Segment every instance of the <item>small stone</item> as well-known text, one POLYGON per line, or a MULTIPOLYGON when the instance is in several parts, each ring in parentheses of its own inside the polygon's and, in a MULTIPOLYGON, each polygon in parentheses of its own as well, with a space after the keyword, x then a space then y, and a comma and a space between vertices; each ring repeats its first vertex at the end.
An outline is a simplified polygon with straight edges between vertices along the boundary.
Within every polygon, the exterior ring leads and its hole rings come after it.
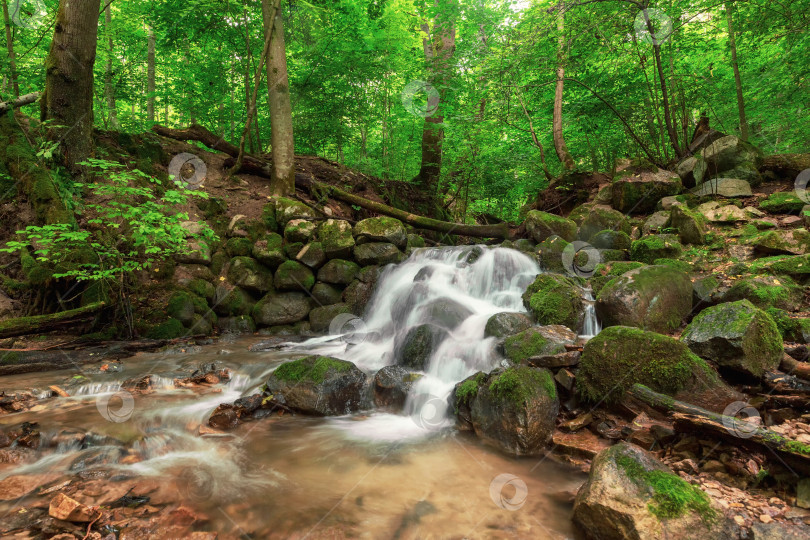
POLYGON ((737 515, 733 517, 735 522, 738 526, 744 526, 745 522, 745 520, 742 516, 738 515, 737 515))
POLYGON ((766 514, 762 514, 759 516, 759 520, 763 523, 767 524, 772 522, 774 520, 773 519, 770 515, 766 514))
POLYGON ((60 492, 50 503, 49 512, 50 516, 64 521, 79 522, 90 522, 96 517, 96 513, 92 509, 60 492))

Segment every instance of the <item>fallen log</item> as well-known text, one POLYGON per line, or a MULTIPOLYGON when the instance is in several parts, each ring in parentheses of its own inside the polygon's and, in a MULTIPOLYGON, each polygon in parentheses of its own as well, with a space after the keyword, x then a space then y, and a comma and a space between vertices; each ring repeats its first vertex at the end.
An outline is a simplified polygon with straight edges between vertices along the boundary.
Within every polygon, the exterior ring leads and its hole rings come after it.
POLYGON ((810 152, 803 154, 789 154, 771 155, 764 158, 763 164, 760 168, 761 171, 771 171, 781 176, 786 176, 794 178, 801 172, 806 169, 810 169, 810 152))
POLYGON ((810 471, 810 445, 786 438, 776 432, 760 427, 756 424, 725 415, 715 413, 656 392, 643 385, 636 384, 629 390, 629 394, 657 410, 673 414, 675 432, 701 432, 715 435, 738 444, 749 444, 767 448, 777 453, 783 458, 791 461, 794 466, 800 467, 806 471, 810 471))
MULTIPOLYGON (((303 174, 295 174, 296 187, 319 193, 350 204, 356 205, 374 212, 396 218, 414 227, 443 233, 480 238, 491 238, 508 239, 510 235, 508 224, 502 223, 491 225, 468 225, 442 221, 414 214, 346 192, 328 184, 320 182, 303 174)), ((239 155, 239 148, 199 125, 193 124, 185 129, 173 129, 157 125, 153 126, 152 130, 159 135, 178 140, 192 140, 201 142, 212 149, 223 152, 234 158, 239 155)), ((245 153, 240 171, 270 177, 271 163, 268 159, 245 153)))
POLYGON ((785 354, 781 362, 780 367, 781 370, 788 374, 793 375, 798 378, 810 381, 810 363, 799 361, 786 354, 785 354))
POLYGON ((13 100, 6 102, 0 102, 0 114, 3 114, 12 109, 31 104, 36 102, 40 97, 40 92, 36 92, 27 94, 13 100))
POLYGON ((0 338, 12 337, 36 333, 43 333, 59 329, 76 324, 77 322, 91 320, 95 313, 104 308, 105 302, 97 302, 83 307, 51 314, 16 318, 0 321, 0 338))

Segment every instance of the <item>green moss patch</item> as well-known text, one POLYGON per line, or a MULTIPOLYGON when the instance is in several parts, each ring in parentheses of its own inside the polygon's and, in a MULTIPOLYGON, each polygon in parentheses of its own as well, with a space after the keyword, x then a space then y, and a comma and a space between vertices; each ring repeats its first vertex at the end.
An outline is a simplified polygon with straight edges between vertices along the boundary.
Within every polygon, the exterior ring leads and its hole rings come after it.
POLYGON ((352 363, 345 361, 323 356, 310 356, 290 362, 285 363, 280 366, 273 372, 273 376, 280 380, 290 382, 301 382, 306 381, 318 384, 324 381, 326 376, 330 371, 340 373, 349 371, 355 367, 352 363))
POLYGON ((538 388, 542 388, 545 393, 552 399, 556 399, 556 388, 552 377, 549 371, 544 369, 537 369, 523 366, 509 368, 492 378, 489 383, 489 390, 497 397, 511 402, 517 407, 521 407, 535 397, 538 388))

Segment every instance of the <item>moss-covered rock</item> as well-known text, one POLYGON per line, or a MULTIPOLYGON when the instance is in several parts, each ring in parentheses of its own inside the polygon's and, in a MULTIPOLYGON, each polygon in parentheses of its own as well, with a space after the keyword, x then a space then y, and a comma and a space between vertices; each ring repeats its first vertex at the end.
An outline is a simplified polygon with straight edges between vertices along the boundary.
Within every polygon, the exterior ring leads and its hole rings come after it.
POLYGON ((415 373, 401 366, 395 365, 391 365, 381 369, 375 374, 373 384, 374 403, 377 407, 394 409, 393 410, 398 412, 402 410, 406 403, 408 395, 415 382, 419 380, 424 375, 415 373))
POLYGON ((755 236, 749 241, 757 254, 772 255, 780 255, 784 254, 795 255, 802 255, 810 251, 810 236, 805 229, 788 230, 770 230, 755 236))
POLYGON ((714 371, 682 342, 660 334, 626 326, 613 326, 604 329, 585 345, 580 361, 577 379, 577 387, 583 398, 596 403, 604 400, 611 402, 619 400, 630 387, 638 382, 658 392, 676 396, 685 391, 701 394, 722 385, 714 371))
POLYGON ((622 231, 610 230, 603 230, 592 236, 588 241, 590 244, 599 249, 614 250, 629 250, 631 245, 631 240, 628 234, 622 231))
POLYGON ((375 266, 371 266, 362 269, 358 274, 358 278, 354 280, 348 285, 343 294, 343 300, 351 306, 352 312, 356 315, 361 315, 372 296, 379 276, 379 267, 375 266))
POLYGON ((203 314, 209 309, 206 301, 198 296, 186 291, 175 291, 169 298, 166 311, 169 317, 179 320, 183 325, 187 326, 191 324, 194 319, 194 314, 203 314))
POLYGON ((352 313, 349 305, 344 303, 338 303, 330 305, 316 307, 311 310, 309 314, 310 327, 313 332, 320 333, 328 331, 333 320, 340 315, 352 313))
POLYGON ((667 266, 646 266, 629 271, 608 283, 601 289, 596 298, 596 313, 603 326, 631 326, 664 333, 676 330, 692 310, 692 284, 688 275, 677 269, 667 266))
POLYGON ((300 242, 306 244, 314 237, 317 226, 311 221, 300 219, 291 219, 286 225, 284 229, 284 241, 291 243, 300 242))
POLYGON ((322 246, 321 242, 310 242, 301 249, 296 256, 296 260, 314 271, 321 267, 326 262, 327 258, 322 246))
POLYGON ((221 274, 230 259, 227 253, 223 250, 219 250, 214 253, 211 258, 211 262, 209 267, 213 275, 217 276, 221 274))
POLYGON ((301 202, 292 199, 281 197, 277 197, 274 202, 275 206, 275 211, 272 216, 280 228, 285 228, 289 221, 295 219, 300 219, 311 220, 317 217, 316 213, 313 209, 301 202))
POLYGON ((528 212, 524 222, 527 231, 536 242, 542 242, 551 236, 556 235, 569 242, 576 238, 577 227, 576 223, 568 219, 552 214, 535 210, 528 212))
POLYGON ((636 175, 621 176, 613 181, 612 207, 620 212, 637 214, 653 212, 657 203, 664 197, 679 194, 683 188, 681 181, 677 174, 667 171, 659 171, 654 173, 650 172, 642 172, 636 175))
POLYGON ((251 252, 254 258, 264 265, 273 270, 277 269, 287 258, 282 247, 283 241, 281 235, 274 233, 270 233, 262 239, 253 244, 251 252))
POLYGON ((789 192, 783 192, 773 193, 760 203, 759 208, 773 214, 792 214, 799 215, 806 202, 801 199, 793 190, 789 192))
POLYGON ((304 320, 310 312, 310 300, 306 294, 298 292, 289 292, 287 293, 271 293, 264 296, 253 308, 251 314, 257 325, 271 326, 291 324, 304 320))
POLYGON ((312 297, 316 304, 322 306, 336 304, 342 302, 343 291, 335 286, 321 282, 316 282, 311 292, 312 297))
POLYGON ((215 287, 211 282, 200 278, 196 278, 189 281, 186 286, 191 292, 211 302, 213 301, 215 293, 215 287))
POLYGON ((706 218, 701 214, 689 209, 684 205, 675 205, 671 211, 671 226, 678 230, 681 242, 691 244, 696 244, 701 245, 705 243, 706 227, 706 218))
POLYGON ((325 264, 318 272, 318 280, 326 283, 340 285, 347 285, 352 282, 360 271, 360 267, 355 263, 351 261, 340 259, 332 259, 325 264))
POLYGON ((236 237, 228 239, 225 245, 225 249, 230 257, 245 256, 250 256, 253 246, 252 242, 248 238, 236 237))
POLYGON ((676 259, 681 257, 683 250, 682 245, 676 240, 664 235, 649 235, 632 243, 630 254, 631 260, 651 264, 657 259, 663 258, 676 259))
POLYGON ((392 244, 398 248, 405 249, 407 245, 407 234, 402 222, 394 218, 384 216, 365 219, 359 222, 354 226, 353 233, 355 239, 358 244, 372 243, 385 243, 392 244))
POLYGON ((514 247, 520 251, 527 253, 533 253, 536 247, 534 242, 528 239, 522 238, 514 241, 514 247))
POLYGON ((278 367, 268 379, 264 393, 267 398, 286 407, 302 413, 319 416, 342 415, 361 410, 367 404, 364 399, 366 387, 366 375, 351 362, 323 356, 309 356, 301 359, 285 363, 278 367))
POLYGON ((274 276, 274 287, 280 291, 309 291, 313 286, 315 282, 315 278, 311 270, 305 266, 295 261, 287 261, 281 264, 277 269, 274 276))
POLYGON ((505 339, 503 346, 505 356, 515 363, 521 363, 533 357, 548 356, 566 352, 566 344, 573 344, 578 337, 575 333, 563 326, 556 325, 552 326, 532 327, 505 339))
POLYGON ((261 293, 273 291, 273 273, 250 257, 240 256, 232 258, 229 263, 227 273, 227 278, 230 283, 246 290, 261 293))
POLYGON ((187 332, 181 321, 171 318, 170 319, 149 329, 145 336, 149 339, 174 339, 184 336, 187 332))
POLYGON ((256 324, 250 316, 246 315, 238 315, 240 316, 228 317, 220 317, 217 322, 217 326, 221 333, 242 334, 253 334, 256 330, 256 324))
POLYGON ((646 235, 655 234, 663 231, 668 228, 669 228, 671 220, 671 211, 658 211, 649 216, 642 225, 641 229, 641 233, 646 236, 646 235))
POLYGON ((444 328, 433 324, 422 324, 410 328, 402 338, 397 340, 395 347, 395 352, 397 364, 412 369, 426 371, 429 367, 430 358, 449 333, 444 328))
POLYGON ((395 264, 400 262, 404 259, 404 255, 394 244, 382 242, 370 242, 361 244, 355 246, 354 251, 354 258, 361 266, 395 264))
POLYGON ((765 312, 757 308, 746 299, 735 302, 724 303, 704 309, 697 315, 682 334, 681 339, 695 354, 720 366, 758 378, 779 365, 783 354, 783 342, 775 321, 765 312))
POLYGON ((489 337, 504 338, 518 333, 531 327, 532 323, 531 319, 525 314, 512 312, 502 312, 494 315, 489 318, 486 325, 484 333, 485 337, 489 337))
POLYGON ((772 276, 762 275, 746 277, 738 280, 723 296, 723 301, 730 302, 745 299, 749 300, 752 304, 761 309, 773 307, 790 311, 797 311, 803 303, 803 290, 791 278, 784 276, 772 276))
POLYGON ((624 441, 600 452, 593 461, 587 482, 581 487, 574 504, 573 521, 590 538, 611 539, 660 540, 668 538, 699 538, 709 540, 725 540, 738 537, 740 529, 726 516, 722 508, 697 486, 690 484, 640 448, 624 441))
POLYGON ((578 240, 589 241, 595 235, 604 230, 610 230, 624 233, 629 235, 631 231, 631 223, 627 216, 618 211, 611 208, 596 206, 590 207, 580 207, 587 210, 582 217, 579 227, 578 234, 578 240))
POLYGON ((569 243, 557 235, 552 235, 536 246, 539 256, 539 260, 542 268, 548 272, 561 273, 565 273, 566 269, 564 264, 562 255, 569 243))
POLYGON ((424 238, 417 234, 408 234, 408 239, 406 248, 407 252, 409 252, 414 249, 422 248, 426 247, 426 243, 424 238))
POLYGON ((522 298, 525 306, 534 316, 536 321, 542 325, 550 325, 561 324, 575 331, 580 328, 584 319, 584 306, 581 287, 571 278, 553 274, 540 274, 527 289, 522 298))
POLYGON ((688 274, 694 270, 693 264, 682 260, 676 259, 661 258, 654 261, 654 265, 659 266, 666 266, 674 268, 688 274))
POLYGON ((355 243, 351 224, 346 220, 328 219, 318 227, 317 236, 321 243, 325 254, 328 259, 346 259, 352 255, 355 243))
POLYGON ((242 289, 227 283, 221 283, 216 286, 213 304, 213 308, 216 313, 221 316, 244 315, 249 313, 253 307, 253 301, 249 295, 242 289))
POLYGON ((507 368, 496 369, 488 375, 480 372, 456 385, 448 400, 456 412, 461 429, 472 429, 482 441, 510 455, 540 455, 551 440, 559 407, 559 400, 552 376, 548 370, 521 366, 507 368))
POLYGON ((633 261, 607 261, 597 265, 594 269, 593 275, 589 278, 588 282, 594 295, 598 295, 605 285, 617 277, 629 271, 646 266, 642 263, 633 261))

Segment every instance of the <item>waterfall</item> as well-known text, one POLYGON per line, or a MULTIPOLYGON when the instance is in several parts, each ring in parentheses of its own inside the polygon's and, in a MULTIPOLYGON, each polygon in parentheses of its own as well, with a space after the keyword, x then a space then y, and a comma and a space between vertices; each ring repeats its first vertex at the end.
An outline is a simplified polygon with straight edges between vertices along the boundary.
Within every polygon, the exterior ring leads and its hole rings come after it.
POLYGON ((592 290, 589 288, 584 290, 585 309, 583 327, 579 337, 587 338, 591 338, 598 334, 601 330, 601 326, 597 318, 595 310, 595 301, 592 290))

